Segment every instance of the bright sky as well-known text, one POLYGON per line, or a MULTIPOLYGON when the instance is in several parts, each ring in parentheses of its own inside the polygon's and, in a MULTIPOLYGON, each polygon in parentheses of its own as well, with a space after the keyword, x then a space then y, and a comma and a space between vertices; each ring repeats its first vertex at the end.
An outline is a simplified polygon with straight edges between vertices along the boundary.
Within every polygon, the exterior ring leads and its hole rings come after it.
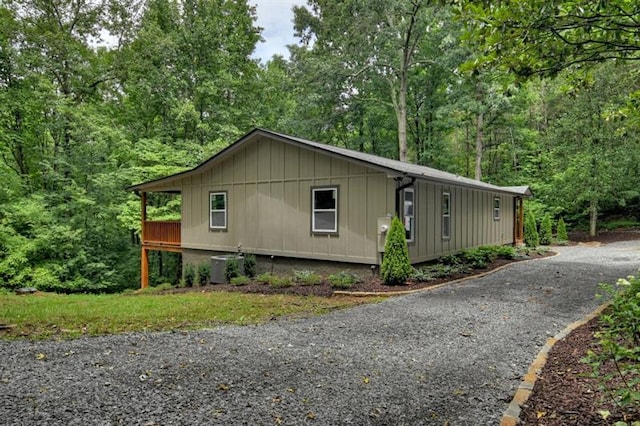
POLYGON ((262 36, 266 42, 258 42, 253 56, 260 59, 264 63, 268 60, 275 54, 279 54, 288 59, 289 55, 286 45, 298 43, 298 39, 294 37, 292 7, 295 5, 302 6, 306 5, 306 0, 249 0, 248 4, 257 6, 257 25, 263 28, 262 36))

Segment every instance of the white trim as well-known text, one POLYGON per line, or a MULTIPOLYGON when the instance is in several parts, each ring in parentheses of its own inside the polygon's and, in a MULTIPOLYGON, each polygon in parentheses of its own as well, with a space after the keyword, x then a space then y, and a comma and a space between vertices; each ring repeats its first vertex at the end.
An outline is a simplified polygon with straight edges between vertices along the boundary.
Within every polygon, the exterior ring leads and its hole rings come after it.
POLYGON ((322 187, 312 188, 311 197, 312 233, 330 233, 334 234, 338 232, 338 186, 328 186, 326 187, 322 187), (331 209, 320 209, 316 208, 315 203, 315 194, 320 191, 332 191, 334 195, 335 203, 335 207, 331 209), (316 229, 316 213, 333 213, 334 218, 333 225, 334 225, 332 229, 316 229))
POLYGON ((497 196, 494 196, 493 200, 493 204, 492 209, 493 207, 493 218, 496 222, 497 221, 501 219, 501 198, 497 196), (497 202, 497 207, 496 204, 496 200, 497 202))
POLYGON ((450 239, 451 237, 451 192, 443 192, 442 195, 442 239, 450 239), (445 198, 447 201, 447 210, 445 213, 445 198), (445 228, 448 232, 445 235, 445 228), (445 227, 445 222, 446 220, 447 226, 445 227))
POLYGON ((405 236, 407 229, 407 224, 406 222, 407 218, 410 219, 409 224, 409 238, 407 238, 407 242, 415 242, 415 225, 415 210, 416 206, 415 193, 415 189, 412 187, 408 187, 403 190, 402 202, 403 202, 402 212, 405 229, 405 236), (407 203, 406 196, 407 193, 411 193, 411 204, 412 214, 408 215, 406 212, 407 208, 406 201, 407 203))
POLYGON ((217 192, 209 192, 209 228, 211 229, 222 230, 227 229, 228 221, 227 223, 228 215, 228 206, 227 191, 219 191, 217 192), (224 209, 213 209, 212 206, 213 197, 218 195, 222 195, 224 200, 224 209), (224 226, 217 225, 213 225, 212 214, 215 213, 224 212, 224 226))

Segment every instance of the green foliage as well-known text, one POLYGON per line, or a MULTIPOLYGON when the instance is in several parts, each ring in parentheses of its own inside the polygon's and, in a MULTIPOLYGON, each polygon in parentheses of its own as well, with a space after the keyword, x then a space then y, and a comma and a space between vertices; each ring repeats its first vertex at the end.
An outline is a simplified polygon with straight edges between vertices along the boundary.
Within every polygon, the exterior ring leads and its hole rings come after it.
POLYGON ((263 284, 270 284, 275 277, 271 273, 267 272, 257 275, 256 277, 256 281, 263 284))
POLYGON ((276 288, 287 288, 293 286, 293 281, 291 277, 286 276, 278 277, 273 275, 269 283, 270 286, 276 288))
POLYGON ((430 273, 432 272, 425 270, 427 269, 422 269, 414 268, 414 269, 410 277, 413 280, 417 282, 426 282, 434 280, 436 278, 430 273))
POLYGON ((247 276, 242 275, 240 276, 234 277, 230 279, 230 284, 234 286, 243 286, 248 284, 251 283, 251 278, 247 276))
POLYGON ((386 285, 397 285, 404 284, 411 274, 413 269, 411 265, 407 246, 405 230, 403 225, 396 215, 392 220, 391 225, 386 237, 384 255, 381 267, 381 273, 383 280, 386 285))
POLYGON ((529 211, 526 216, 524 227, 524 242, 526 246, 534 248, 540 245, 539 235, 537 229, 536 219, 531 211, 529 211))
POLYGON ((566 225, 563 218, 561 217, 560 217, 557 224, 556 240, 560 242, 565 242, 569 240, 566 225))
POLYGON ((317 285, 322 283, 322 277, 312 271, 306 270, 293 270, 294 276, 294 281, 302 285, 317 285))
POLYGON ((600 227, 601 229, 612 230, 630 228, 640 228, 640 222, 633 220, 617 220, 613 221, 609 221, 601 224, 600 227))
POLYGON ((196 282, 196 271, 195 267, 191 264, 186 264, 184 270, 184 280, 186 287, 192 287, 196 282))
POLYGON ((341 272, 334 274, 329 275, 327 278, 332 288, 345 290, 351 288, 355 284, 360 283, 360 278, 358 275, 350 273, 346 271, 341 271, 341 272))
POLYGON ((225 277, 227 282, 230 282, 232 278, 239 277, 240 273, 239 261, 235 258, 230 258, 225 260, 225 277))
POLYGON ((244 256, 244 264, 243 266, 245 275, 252 278, 256 276, 256 268, 257 264, 255 255, 251 253, 245 253, 244 256))
POLYGON ((211 271, 211 267, 209 263, 205 262, 198 265, 197 270, 198 283, 200 286, 204 286, 209 284, 209 282, 211 271))
POLYGON ((601 288, 611 299, 611 305, 600 317, 600 330, 596 333, 599 348, 595 350, 589 350, 583 361, 589 364, 592 370, 592 376, 598 378, 601 387, 611 393, 618 404, 624 407, 637 407, 640 402, 640 350, 640 277, 630 276, 625 279, 619 279, 615 286, 602 284, 601 288), (605 370, 603 367, 609 363, 616 368, 605 370), (610 385, 616 383, 615 388, 610 385))
POLYGON ((541 245, 549 245, 553 242, 552 220, 550 214, 546 213, 543 217, 542 221, 541 221, 539 237, 539 241, 541 245))

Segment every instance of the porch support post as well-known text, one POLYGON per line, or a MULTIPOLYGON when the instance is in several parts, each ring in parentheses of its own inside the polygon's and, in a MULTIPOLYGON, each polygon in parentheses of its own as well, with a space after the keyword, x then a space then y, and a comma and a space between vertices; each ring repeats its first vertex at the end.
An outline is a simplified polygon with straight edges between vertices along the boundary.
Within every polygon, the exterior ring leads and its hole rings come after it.
POLYGON ((141 288, 147 288, 149 284, 148 263, 148 249, 144 246, 142 246, 141 253, 141 288))
POLYGON ((147 218, 147 193, 142 191, 140 195, 141 203, 141 242, 142 246, 141 251, 141 288, 147 288, 149 283, 148 258, 148 250, 145 245, 146 241, 145 237, 145 225, 147 218))

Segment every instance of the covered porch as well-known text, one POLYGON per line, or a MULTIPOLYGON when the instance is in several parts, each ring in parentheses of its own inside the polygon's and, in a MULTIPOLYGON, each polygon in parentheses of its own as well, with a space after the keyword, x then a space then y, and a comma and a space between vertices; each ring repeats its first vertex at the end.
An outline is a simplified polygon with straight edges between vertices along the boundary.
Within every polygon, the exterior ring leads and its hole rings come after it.
POLYGON ((149 250, 176 252, 182 252, 181 241, 181 221, 177 220, 167 221, 154 221, 148 220, 147 213, 147 192, 139 192, 141 203, 141 288, 145 288, 149 286, 149 250))

